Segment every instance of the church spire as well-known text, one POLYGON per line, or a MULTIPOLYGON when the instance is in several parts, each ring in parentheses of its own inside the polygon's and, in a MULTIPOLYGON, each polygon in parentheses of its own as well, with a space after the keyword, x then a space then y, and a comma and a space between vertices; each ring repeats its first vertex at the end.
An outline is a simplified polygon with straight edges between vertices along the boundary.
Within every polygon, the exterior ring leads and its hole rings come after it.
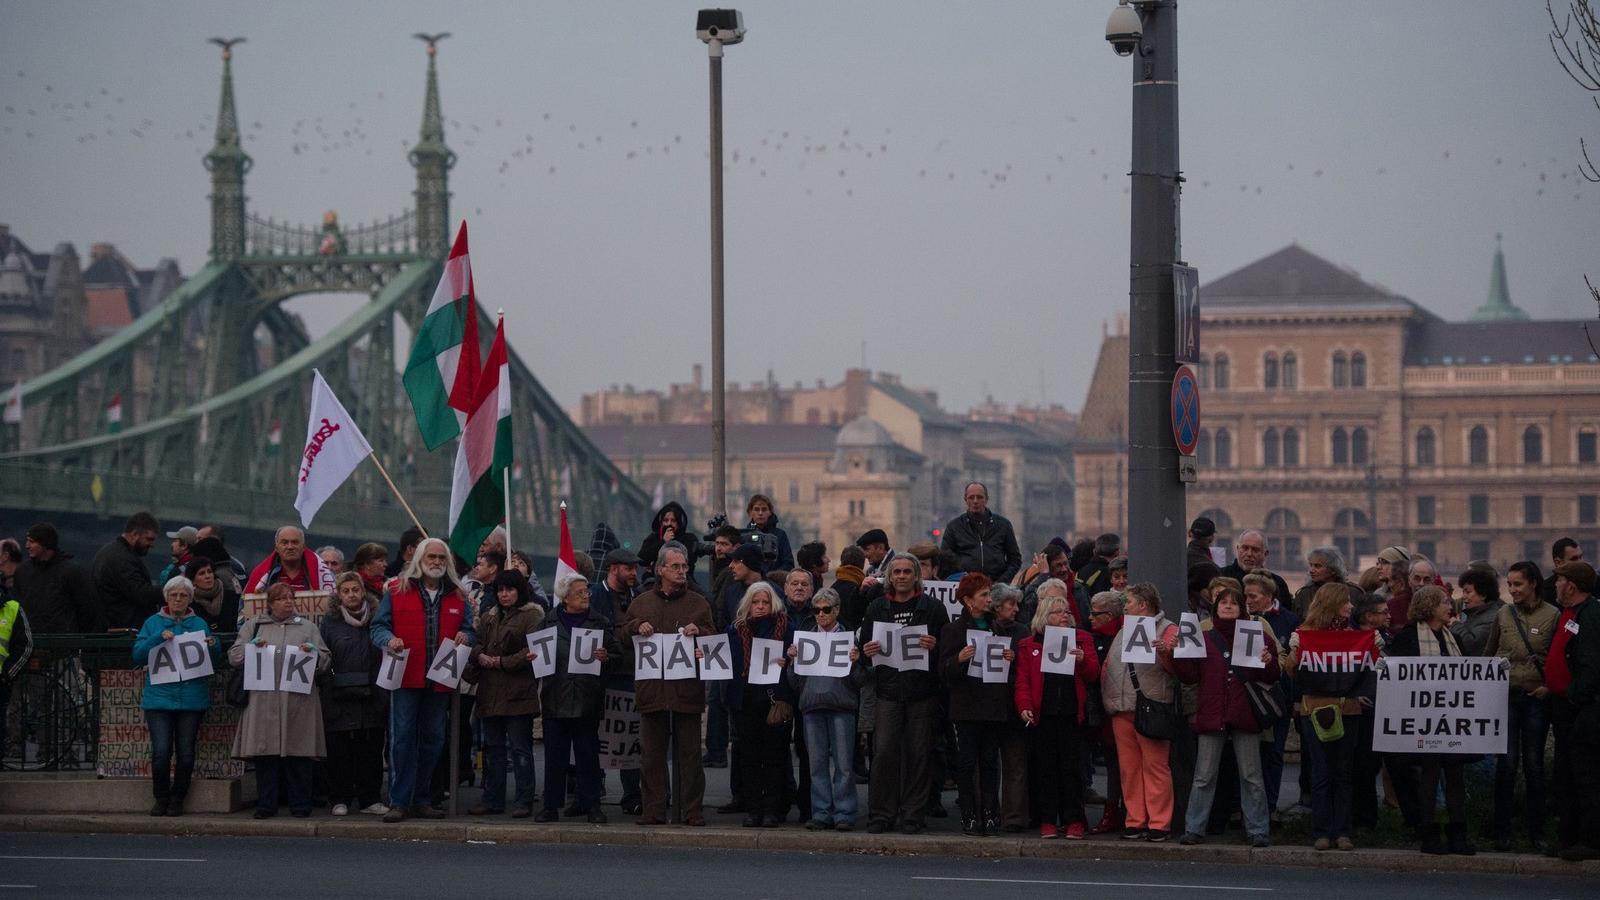
POLYGON ((1501 234, 1496 234, 1496 248, 1493 259, 1489 292, 1486 302, 1471 315, 1471 321, 1523 320, 1528 318, 1527 313, 1513 304, 1510 299, 1503 251, 1501 245, 1501 234))
POLYGON ((428 60, 424 108, 418 142, 409 154, 409 160, 416 171, 417 185, 415 193, 419 251, 425 255, 443 258, 449 250, 449 205, 448 172, 457 159, 445 142, 436 66, 437 43, 450 33, 427 34, 419 33, 413 36, 426 43, 428 60))
POLYGON ((212 38, 208 41, 222 47, 223 77, 214 145, 205 158, 205 166, 211 174, 212 232, 211 256, 214 261, 230 260, 244 255, 245 215, 244 177, 253 162, 242 148, 235 105, 231 68, 232 46, 244 42, 242 36, 230 39, 212 38))

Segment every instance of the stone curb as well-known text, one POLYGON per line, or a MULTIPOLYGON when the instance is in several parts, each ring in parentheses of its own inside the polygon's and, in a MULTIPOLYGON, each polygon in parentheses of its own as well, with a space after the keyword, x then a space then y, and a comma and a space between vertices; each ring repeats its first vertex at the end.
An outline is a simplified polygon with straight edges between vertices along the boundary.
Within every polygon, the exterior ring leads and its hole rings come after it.
POLYGON ((775 829, 644 827, 626 824, 600 826, 572 824, 545 825, 427 820, 387 824, 372 819, 282 818, 259 820, 237 816, 186 815, 180 818, 158 818, 134 814, 0 814, 0 831, 58 833, 183 835, 224 835, 240 837, 321 837, 350 839, 660 847, 989 858, 1029 858, 1063 860, 1106 860, 1225 865, 1264 865, 1418 873, 1437 872, 1534 876, 1600 877, 1600 860, 1575 864, 1528 854, 1481 853, 1472 857, 1432 857, 1405 850, 1315 851, 1308 847, 1251 848, 1226 844, 1204 844, 1190 847, 1115 840, 1053 841, 1012 837, 976 838, 937 834, 917 835, 815 832, 787 828, 775 829))

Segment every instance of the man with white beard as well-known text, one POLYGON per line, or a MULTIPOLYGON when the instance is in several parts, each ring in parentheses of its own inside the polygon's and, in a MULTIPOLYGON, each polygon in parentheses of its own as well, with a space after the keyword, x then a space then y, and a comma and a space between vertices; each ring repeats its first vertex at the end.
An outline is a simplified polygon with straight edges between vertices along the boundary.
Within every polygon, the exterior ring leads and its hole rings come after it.
POLYGON ((400 822, 413 812, 425 818, 442 818, 446 813, 417 798, 419 779, 428 779, 445 745, 451 689, 427 681, 425 673, 442 642, 452 640, 458 645, 470 645, 475 637, 469 604, 452 567, 450 550, 444 541, 430 537, 421 543, 397 581, 388 584, 370 629, 373 645, 393 655, 409 648, 400 688, 390 692, 390 810, 383 819, 387 822, 400 822))

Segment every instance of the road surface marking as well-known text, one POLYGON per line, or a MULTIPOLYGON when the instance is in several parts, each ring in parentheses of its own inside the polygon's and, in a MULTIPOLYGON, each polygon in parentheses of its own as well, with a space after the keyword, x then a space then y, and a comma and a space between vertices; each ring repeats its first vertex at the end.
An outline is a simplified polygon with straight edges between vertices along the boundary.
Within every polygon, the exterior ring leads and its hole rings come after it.
POLYGON ((76 856, 1 855, 0 860, 37 860, 60 861, 107 861, 130 862, 191 863, 203 863, 207 860, 196 858, 156 858, 122 857, 76 856))
POLYGON ((1246 891, 1255 892, 1272 892, 1274 888, 1216 885, 1118 882, 1057 880, 1041 880, 994 878, 933 876, 912 876, 914 880, 968 882, 1022 884, 1084 886, 1127 887, 1246 891))

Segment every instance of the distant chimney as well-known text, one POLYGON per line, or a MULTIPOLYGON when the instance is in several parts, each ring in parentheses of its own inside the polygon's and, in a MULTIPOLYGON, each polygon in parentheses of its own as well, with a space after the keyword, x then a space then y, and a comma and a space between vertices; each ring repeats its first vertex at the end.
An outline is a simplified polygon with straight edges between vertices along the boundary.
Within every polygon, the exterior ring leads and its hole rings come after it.
POLYGON ((99 259, 110 256, 114 253, 114 248, 112 244, 103 242, 91 243, 91 259, 99 259))

